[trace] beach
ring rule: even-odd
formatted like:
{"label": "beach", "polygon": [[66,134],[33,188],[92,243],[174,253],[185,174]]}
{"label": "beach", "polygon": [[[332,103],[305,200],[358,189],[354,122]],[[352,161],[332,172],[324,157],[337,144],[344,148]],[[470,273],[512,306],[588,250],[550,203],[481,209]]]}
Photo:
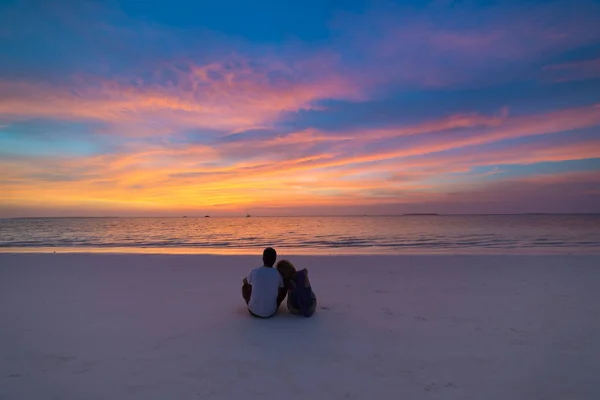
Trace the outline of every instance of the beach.
{"label": "beach", "polygon": [[298,268],[308,268],[318,302],[317,313],[311,318],[293,316],[282,306],[278,315],[265,321],[249,316],[240,293],[241,281],[250,269],[261,265],[259,250],[256,256],[125,254],[0,254],[0,399],[308,399],[550,399],[590,400],[600,398],[600,290],[600,255],[422,255],[290,256]]}

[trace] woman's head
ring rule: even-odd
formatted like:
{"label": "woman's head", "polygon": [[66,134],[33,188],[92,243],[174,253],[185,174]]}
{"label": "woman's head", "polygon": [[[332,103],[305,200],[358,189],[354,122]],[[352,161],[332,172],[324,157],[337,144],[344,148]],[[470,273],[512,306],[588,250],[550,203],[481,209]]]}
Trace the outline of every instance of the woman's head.
{"label": "woman's head", "polygon": [[296,271],[296,270],[294,266],[290,261],[286,260],[282,260],[277,263],[276,267],[279,272],[282,276],[284,280],[288,280],[292,278]]}

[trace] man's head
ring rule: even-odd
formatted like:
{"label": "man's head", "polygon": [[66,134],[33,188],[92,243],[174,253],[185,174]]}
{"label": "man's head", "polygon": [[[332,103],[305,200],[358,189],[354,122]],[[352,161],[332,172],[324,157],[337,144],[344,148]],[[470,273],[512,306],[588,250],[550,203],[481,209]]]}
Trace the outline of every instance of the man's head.
{"label": "man's head", "polygon": [[276,251],[273,248],[269,247],[263,251],[263,262],[265,266],[269,267],[273,267],[276,261],[277,255]]}

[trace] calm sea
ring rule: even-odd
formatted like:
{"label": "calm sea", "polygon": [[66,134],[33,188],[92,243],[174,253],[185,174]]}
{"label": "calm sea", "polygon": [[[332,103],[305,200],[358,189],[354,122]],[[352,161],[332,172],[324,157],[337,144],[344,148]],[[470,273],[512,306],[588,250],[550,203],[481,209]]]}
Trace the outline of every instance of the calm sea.
{"label": "calm sea", "polygon": [[0,219],[0,251],[93,251],[182,253],[256,253],[266,246],[274,246],[284,254],[407,253],[467,253],[471,252],[514,253],[528,252],[537,253],[567,252],[600,253],[600,215],[472,215],[466,216],[316,217],[187,218],[70,218]]}

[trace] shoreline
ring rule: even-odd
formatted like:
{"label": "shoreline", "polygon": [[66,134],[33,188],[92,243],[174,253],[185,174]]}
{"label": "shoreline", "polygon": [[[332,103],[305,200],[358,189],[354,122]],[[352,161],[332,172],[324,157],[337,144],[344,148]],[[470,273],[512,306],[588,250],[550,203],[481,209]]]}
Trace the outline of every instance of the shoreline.
{"label": "shoreline", "polygon": [[[500,256],[504,255],[543,256],[547,255],[592,256],[600,255],[600,247],[595,248],[585,247],[567,247],[497,248],[479,248],[475,247],[467,248],[410,248],[402,247],[398,248],[373,246],[326,248],[294,248],[271,245],[277,249],[278,253],[290,255],[307,256],[345,256],[361,256],[365,255],[374,256],[435,255],[481,255]],[[263,248],[270,245],[260,247],[243,248],[227,247],[215,248],[205,247],[82,247],[0,247],[0,254],[141,254],[156,255],[160,254],[169,255],[220,255],[224,256],[247,255],[254,255],[261,252]]]}

